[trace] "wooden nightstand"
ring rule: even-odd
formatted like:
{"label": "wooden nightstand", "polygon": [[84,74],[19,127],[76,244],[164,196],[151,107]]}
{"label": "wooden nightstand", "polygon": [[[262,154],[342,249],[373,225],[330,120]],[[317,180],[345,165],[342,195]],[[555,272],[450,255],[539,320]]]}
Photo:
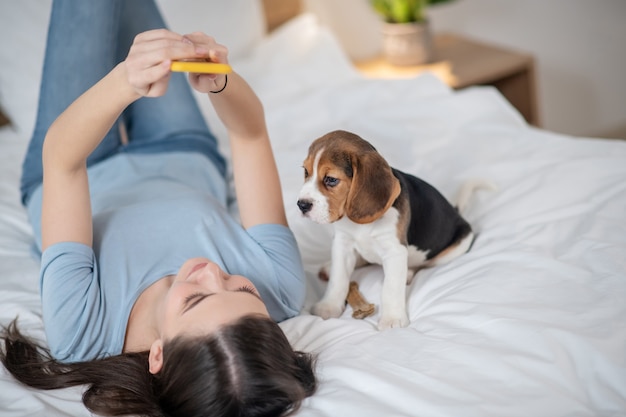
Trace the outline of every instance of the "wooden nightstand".
{"label": "wooden nightstand", "polygon": [[524,117],[531,125],[540,126],[537,102],[534,61],[531,55],[494,46],[468,39],[458,35],[445,33],[434,36],[434,58],[432,63],[415,66],[394,66],[388,63],[381,57],[371,60],[358,62],[354,65],[366,76],[374,78],[392,78],[413,77],[423,72],[428,71],[432,72],[454,89],[458,89],[475,85],[494,85]]}

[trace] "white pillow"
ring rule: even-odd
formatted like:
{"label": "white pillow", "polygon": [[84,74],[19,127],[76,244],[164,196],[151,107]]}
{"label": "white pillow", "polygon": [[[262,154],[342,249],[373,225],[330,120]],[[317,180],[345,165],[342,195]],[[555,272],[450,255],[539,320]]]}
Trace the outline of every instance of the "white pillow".
{"label": "white pillow", "polygon": [[[4,39],[0,48],[0,108],[9,117],[21,137],[30,137],[35,121],[40,82],[51,4],[52,0],[22,0],[20,1],[3,1],[0,16],[0,39]],[[203,31],[215,37],[217,41],[228,47],[231,59],[236,59],[248,53],[264,36],[266,29],[261,0],[157,0],[166,21],[172,30],[186,33],[198,30]]]}

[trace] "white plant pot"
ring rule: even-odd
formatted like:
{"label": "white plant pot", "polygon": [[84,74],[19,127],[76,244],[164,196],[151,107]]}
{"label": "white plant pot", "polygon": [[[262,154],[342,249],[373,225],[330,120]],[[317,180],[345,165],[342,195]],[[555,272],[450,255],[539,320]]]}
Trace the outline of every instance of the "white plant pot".
{"label": "white plant pot", "polygon": [[388,62],[394,65],[415,65],[424,64],[430,62],[432,58],[432,40],[430,27],[427,21],[420,23],[385,23],[382,28],[383,38],[383,53]]}

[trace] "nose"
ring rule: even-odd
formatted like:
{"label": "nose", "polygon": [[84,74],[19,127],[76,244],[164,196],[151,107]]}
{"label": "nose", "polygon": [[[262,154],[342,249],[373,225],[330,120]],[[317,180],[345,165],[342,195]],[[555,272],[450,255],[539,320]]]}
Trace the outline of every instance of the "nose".
{"label": "nose", "polygon": [[194,275],[196,278],[196,282],[210,289],[217,290],[223,288],[228,277],[228,276],[216,263],[210,262],[206,265]]}
{"label": "nose", "polygon": [[304,199],[299,199],[297,202],[297,204],[302,213],[305,214],[310,211],[313,205],[311,201]]}

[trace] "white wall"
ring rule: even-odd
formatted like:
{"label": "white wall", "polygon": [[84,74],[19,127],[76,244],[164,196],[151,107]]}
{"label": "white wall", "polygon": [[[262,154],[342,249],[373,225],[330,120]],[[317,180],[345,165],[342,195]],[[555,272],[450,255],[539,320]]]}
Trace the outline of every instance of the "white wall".
{"label": "white wall", "polygon": [[[578,136],[617,137],[626,139],[626,0],[456,0],[450,3],[434,6],[428,11],[435,31],[451,31],[483,41],[532,53],[536,58],[539,106],[542,128]],[[372,32],[378,31],[378,25],[372,23],[368,0],[309,0],[304,3],[335,29],[344,45],[352,48],[351,55],[363,55],[371,51],[358,46],[358,39],[366,39],[369,48],[378,47],[372,39]],[[352,18],[346,22],[338,19],[347,15]],[[352,11],[345,10],[350,5]]]}

